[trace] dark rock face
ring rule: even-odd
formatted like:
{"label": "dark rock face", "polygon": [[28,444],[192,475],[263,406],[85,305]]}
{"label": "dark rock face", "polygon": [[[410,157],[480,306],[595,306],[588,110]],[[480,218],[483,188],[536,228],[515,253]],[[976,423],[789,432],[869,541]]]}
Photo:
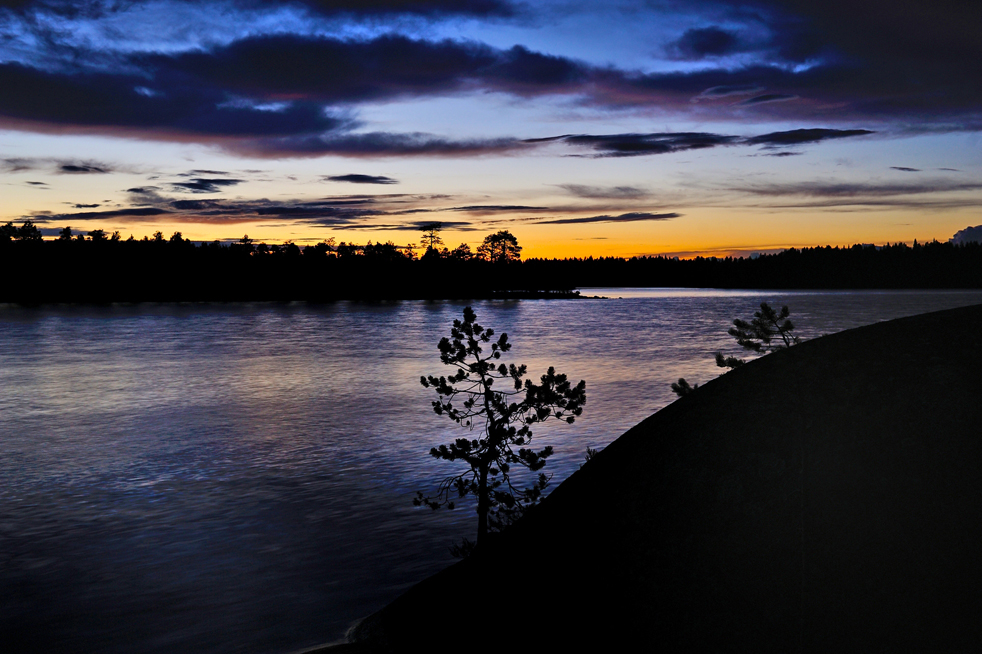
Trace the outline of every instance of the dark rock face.
{"label": "dark rock face", "polygon": [[593,647],[692,652],[972,651],[982,642],[982,414],[982,307],[971,307],[883,323],[819,339],[768,356],[701,387],[633,428],[560,486],[538,510],[474,556],[421,583],[353,630],[352,637],[372,649],[403,651],[417,643],[429,650],[506,651]]}

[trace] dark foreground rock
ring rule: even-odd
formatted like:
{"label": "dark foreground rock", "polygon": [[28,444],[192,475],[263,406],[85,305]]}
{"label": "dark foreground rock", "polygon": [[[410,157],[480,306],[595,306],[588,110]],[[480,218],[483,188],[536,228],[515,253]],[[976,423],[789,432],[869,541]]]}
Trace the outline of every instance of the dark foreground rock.
{"label": "dark foreground rock", "polygon": [[596,648],[624,652],[637,647],[678,652],[974,651],[982,641],[982,353],[982,307],[971,307],[883,323],[818,339],[766,357],[717,379],[638,424],[555,490],[538,511],[471,557],[420,583],[351,631],[352,651],[521,651]]}

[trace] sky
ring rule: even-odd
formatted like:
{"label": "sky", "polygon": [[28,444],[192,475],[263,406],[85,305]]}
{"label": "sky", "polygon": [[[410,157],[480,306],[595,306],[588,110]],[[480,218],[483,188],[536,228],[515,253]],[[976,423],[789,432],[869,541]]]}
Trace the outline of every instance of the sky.
{"label": "sky", "polygon": [[490,233],[507,229],[519,239],[525,257],[752,254],[794,247],[942,240],[982,222],[982,16],[977,0],[603,0],[291,0],[0,0],[0,222],[32,220],[49,237],[63,229],[120,231],[123,237],[180,231],[187,239],[314,243],[321,241],[419,243],[421,225],[440,221],[445,245],[478,244]]}

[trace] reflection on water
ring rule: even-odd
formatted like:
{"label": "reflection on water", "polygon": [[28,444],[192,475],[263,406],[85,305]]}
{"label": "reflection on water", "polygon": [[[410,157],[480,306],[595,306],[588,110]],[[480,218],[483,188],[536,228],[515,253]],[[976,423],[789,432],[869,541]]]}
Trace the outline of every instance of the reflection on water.
{"label": "reflection on water", "polygon": [[[464,305],[451,302],[402,302],[377,304],[160,306],[26,309],[0,306],[0,640],[10,649],[75,652],[282,652],[338,638],[353,620],[377,609],[409,585],[449,563],[448,542],[473,533],[474,517],[467,509],[436,514],[411,507],[411,496],[437,481],[448,465],[426,456],[429,448],[457,435],[450,422],[433,415],[419,376],[442,373],[436,346]],[[982,302],[981,292],[767,292],[672,289],[584,289],[584,294],[623,299],[587,301],[493,301],[474,304],[480,323],[508,333],[514,362],[527,363],[534,379],[550,365],[588,384],[585,415],[572,426],[541,426],[535,435],[558,450],[548,465],[559,481],[578,467],[587,446],[600,447],[674,398],[668,385],[680,376],[701,383],[718,375],[711,353],[733,350],[726,330],[733,317],[749,318],[760,301],[789,305],[798,331],[807,338],[884,319]]]}

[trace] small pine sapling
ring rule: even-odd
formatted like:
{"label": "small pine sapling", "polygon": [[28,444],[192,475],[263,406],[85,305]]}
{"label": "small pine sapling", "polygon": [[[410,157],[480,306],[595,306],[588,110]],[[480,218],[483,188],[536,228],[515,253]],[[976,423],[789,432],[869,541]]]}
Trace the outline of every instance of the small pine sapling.
{"label": "small pine sapling", "polygon": [[[419,491],[413,502],[417,506],[454,508],[455,500],[472,494],[477,496],[478,529],[476,545],[466,541],[453,552],[461,556],[485,540],[489,532],[499,531],[519,517],[540,499],[550,477],[541,472],[531,486],[522,489],[513,485],[512,469],[516,466],[534,473],[540,471],[554,451],[550,445],[538,450],[530,447],[533,437],[532,426],[552,418],[571,424],[581,415],[586,398],[584,380],[573,386],[564,374],[557,374],[551,366],[538,385],[524,378],[526,365],[499,363],[501,356],[512,348],[505,333],[493,341],[494,331],[480,326],[471,307],[465,307],[462,320],[454,320],[450,338],[443,337],[439,344],[441,362],[456,370],[449,376],[421,376],[422,387],[434,389],[439,397],[431,403],[435,413],[448,418],[473,434],[430,450],[433,457],[447,461],[461,461],[467,465],[462,473],[447,477],[439,484],[436,495],[428,496]],[[485,345],[490,345],[490,352],[485,353]]]}
{"label": "small pine sapling", "polygon": [[[790,312],[786,305],[778,313],[766,303],[761,303],[759,311],[755,312],[753,319],[749,322],[736,318],[728,332],[745,349],[758,354],[765,354],[776,350],[788,348],[800,342],[800,338],[792,333],[795,328],[789,318]],[[747,361],[733,356],[726,356],[718,350],[715,354],[716,366],[732,369],[742,366]],[[687,395],[698,388],[698,383],[691,387],[684,378],[680,378],[677,383],[671,383],[671,390],[679,397]]]}

